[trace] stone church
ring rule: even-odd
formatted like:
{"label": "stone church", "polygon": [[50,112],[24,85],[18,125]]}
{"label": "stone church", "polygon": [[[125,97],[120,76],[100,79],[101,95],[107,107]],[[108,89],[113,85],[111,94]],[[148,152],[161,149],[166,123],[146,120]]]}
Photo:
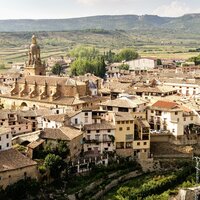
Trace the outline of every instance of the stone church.
{"label": "stone church", "polygon": [[32,44],[30,46],[28,54],[28,62],[26,62],[25,67],[24,74],[25,76],[32,75],[46,75],[45,68],[45,62],[42,63],[40,55],[40,47],[37,43],[36,37],[33,34],[32,39]]}
{"label": "stone church", "polygon": [[33,35],[28,55],[28,61],[24,69],[24,74],[22,78],[16,81],[15,81],[14,85],[9,94],[6,95],[2,94],[0,96],[1,102],[8,108],[16,109],[23,105],[30,107],[34,106],[49,107],[56,106],[63,106],[67,108],[78,109],[89,106],[90,105],[91,107],[96,100],[97,104],[100,100],[90,97],[90,91],[87,83],[81,81],[75,80],[69,77],[45,76],[45,64],[41,61],[40,52],[40,48],[38,44],[35,36]]}

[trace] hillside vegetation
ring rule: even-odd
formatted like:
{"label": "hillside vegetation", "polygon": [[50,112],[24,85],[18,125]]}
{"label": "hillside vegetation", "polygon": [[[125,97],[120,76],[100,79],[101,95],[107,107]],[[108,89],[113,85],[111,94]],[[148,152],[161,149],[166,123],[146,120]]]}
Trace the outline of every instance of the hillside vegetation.
{"label": "hillside vegetation", "polygon": [[122,30],[141,30],[146,29],[150,30],[155,29],[166,30],[170,29],[174,30],[178,30],[186,32],[196,32],[196,33],[200,31],[200,14],[188,14],[181,17],[161,17],[154,15],[145,15],[141,16],[135,15],[109,15],[86,17],[79,18],[61,19],[47,19],[33,20],[29,19],[17,20],[0,20],[0,32],[26,31],[56,31],[77,30],[94,29],[117,30],[115,29]]}

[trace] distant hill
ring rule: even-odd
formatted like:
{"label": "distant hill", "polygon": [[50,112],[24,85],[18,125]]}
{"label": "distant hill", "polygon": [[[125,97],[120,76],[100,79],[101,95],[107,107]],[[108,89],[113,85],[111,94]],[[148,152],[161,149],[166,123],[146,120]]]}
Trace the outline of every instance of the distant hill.
{"label": "distant hill", "polygon": [[63,31],[76,30],[93,29],[116,30],[116,29],[121,30],[143,30],[150,29],[148,30],[157,29],[169,29],[178,30],[186,32],[200,32],[200,14],[189,14],[179,17],[161,17],[154,15],[145,15],[141,16],[135,15],[116,15],[110,16],[112,15],[97,16],[77,18],[63,19],[47,19],[33,20],[29,19],[17,20],[0,20],[0,32],[5,32],[28,31]]}

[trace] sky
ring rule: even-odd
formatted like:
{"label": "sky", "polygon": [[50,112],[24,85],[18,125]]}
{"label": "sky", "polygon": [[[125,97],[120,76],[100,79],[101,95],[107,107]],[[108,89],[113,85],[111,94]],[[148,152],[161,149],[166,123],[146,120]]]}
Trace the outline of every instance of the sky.
{"label": "sky", "polygon": [[162,16],[167,16],[172,17],[181,16],[188,13],[200,13],[200,0],[0,0],[0,19],[46,19],[69,18],[99,15],[112,15],[133,14],[142,15],[146,14],[150,14]]}

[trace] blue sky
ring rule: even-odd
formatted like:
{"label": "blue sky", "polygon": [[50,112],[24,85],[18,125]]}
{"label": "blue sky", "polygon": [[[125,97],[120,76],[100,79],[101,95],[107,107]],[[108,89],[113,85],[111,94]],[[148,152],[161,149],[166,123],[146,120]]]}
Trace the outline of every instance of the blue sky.
{"label": "blue sky", "polygon": [[136,14],[140,15],[147,14],[154,14],[162,16],[180,16],[186,13],[195,13],[200,12],[200,0],[0,0],[0,19],[34,19],[61,18],[67,18],[87,16],[100,15],[109,15],[118,14],[116,15],[125,14]]}

